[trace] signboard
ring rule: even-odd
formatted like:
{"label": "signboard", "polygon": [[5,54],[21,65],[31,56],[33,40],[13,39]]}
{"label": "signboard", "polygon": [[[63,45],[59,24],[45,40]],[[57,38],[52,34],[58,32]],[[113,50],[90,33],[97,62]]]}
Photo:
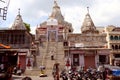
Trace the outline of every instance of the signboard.
{"label": "signboard", "polygon": [[23,55],[27,55],[27,53],[19,53],[17,54],[22,56]]}
{"label": "signboard", "polygon": [[84,47],[84,44],[82,43],[75,43],[75,47]]}

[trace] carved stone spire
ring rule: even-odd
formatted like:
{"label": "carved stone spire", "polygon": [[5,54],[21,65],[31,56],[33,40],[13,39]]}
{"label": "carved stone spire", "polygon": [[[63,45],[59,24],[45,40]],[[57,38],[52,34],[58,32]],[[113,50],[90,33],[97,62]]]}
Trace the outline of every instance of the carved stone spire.
{"label": "carved stone spire", "polygon": [[98,32],[96,29],[96,28],[90,16],[89,11],[89,7],[87,7],[87,9],[88,13],[86,15],[84,19],[84,21],[81,28],[82,33],[89,32]]}
{"label": "carved stone spire", "polygon": [[16,30],[26,30],[26,28],[23,21],[21,15],[20,14],[20,10],[19,8],[18,15],[17,14],[16,18],[11,28],[11,29]]}
{"label": "carved stone spire", "polygon": [[51,24],[56,23],[59,25],[63,25],[63,27],[67,27],[67,29],[69,33],[73,32],[72,24],[64,20],[64,18],[62,14],[59,6],[58,5],[56,0],[54,0],[54,5],[52,9],[52,12],[47,21],[44,22],[39,25],[42,26],[43,26]]}
{"label": "carved stone spire", "polygon": [[58,5],[56,0],[54,0],[54,5],[52,11],[52,13],[50,17],[52,17],[58,20],[58,23],[62,23],[64,20],[64,18],[61,13],[60,7]]}
{"label": "carved stone spire", "polygon": [[60,7],[58,5],[56,0],[54,0],[54,7],[58,7],[60,10]]}

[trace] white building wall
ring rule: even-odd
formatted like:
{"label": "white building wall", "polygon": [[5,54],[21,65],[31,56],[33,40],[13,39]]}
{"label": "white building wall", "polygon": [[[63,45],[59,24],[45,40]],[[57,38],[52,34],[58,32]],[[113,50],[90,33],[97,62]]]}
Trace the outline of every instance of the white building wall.
{"label": "white building wall", "polygon": [[79,58],[80,66],[85,66],[84,61],[84,55],[79,55]]}
{"label": "white building wall", "polygon": [[99,55],[96,55],[95,58],[95,66],[98,67],[99,59]]}

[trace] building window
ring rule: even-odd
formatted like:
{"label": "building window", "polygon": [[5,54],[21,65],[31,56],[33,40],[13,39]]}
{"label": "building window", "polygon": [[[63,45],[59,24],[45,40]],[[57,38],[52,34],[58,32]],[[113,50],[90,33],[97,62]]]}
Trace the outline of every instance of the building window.
{"label": "building window", "polygon": [[7,44],[9,44],[9,34],[7,34],[6,37],[7,41],[6,39]]}
{"label": "building window", "polygon": [[113,36],[110,36],[110,40],[113,40]]}
{"label": "building window", "polygon": [[118,48],[118,45],[115,45],[115,50],[119,49]]}
{"label": "building window", "polygon": [[65,50],[65,54],[64,57],[68,57],[69,55],[69,51],[67,50]]}
{"label": "building window", "polygon": [[70,29],[69,32],[72,32]]}
{"label": "building window", "polygon": [[64,46],[68,46],[68,42],[64,42]]}
{"label": "building window", "polygon": [[112,47],[113,51],[115,49],[113,44]]}
{"label": "building window", "polygon": [[114,57],[116,58],[120,58],[120,54],[115,54]]}
{"label": "building window", "polygon": [[117,40],[118,40],[118,36],[115,36],[114,39]]}
{"label": "building window", "polygon": [[75,66],[79,66],[79,54],[73,54],[73,65]]}
{"label": "building window", "polygon": [[14,37],[15,35],[14,39],[15,37],[14,41],[15,39],[14,44],[17,44],[17,39],[18,37],[15,33]]}
{"label": "building window", "polygon": [[25,35],[23,33],[21,36],[21,41],[22,39],[21,44],[23,44],[25,43]]}
{"label": "building window", "polygon": [[119,39],[120,41],[120,37],[119,35]]}
{"label": "building window", "polygon": [[106,55],[99,55],[99,61],[102,65],[103,64],[106,62]]}
{"label": "building window", "polygon": [[11,34],[11,40],[10,41],[12,45],[14,41],[13,38],[13,34]]}

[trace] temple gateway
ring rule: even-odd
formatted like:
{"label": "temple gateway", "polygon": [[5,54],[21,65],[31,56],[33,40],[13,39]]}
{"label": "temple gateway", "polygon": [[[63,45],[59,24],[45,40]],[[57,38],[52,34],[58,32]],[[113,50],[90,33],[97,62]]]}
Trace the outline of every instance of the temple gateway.
{"label": "temple gateway", "polygon": [[[74,68],[80,67],[84,67],[84,69],[86,69],[90,67],[92,68],[96,68],[100,65],[111,65],[120,66],[120,27],[118,27],[111,25],[104,27],[99,27],[94,24],[94,22],[91,17],[89,11],[86,14],[83,21],[81,27],[80,25],[79,33],[73,33],[74,29],[74,25],[73,27],[71,22],[65,21],[64,17],[61,12],[60,6],[57,3],[57,1],[54,1],[54,3],[51,14],[47,20],[43,22],[36,26],[35,35],[34,35],[28,32],[26,28],[24,22],[20,13],[17,15],[15,20],[12,26],[8,29],[4,29],[0,30],[0,53],[1,57],[0,58],[0,62],[4,63],[10,59],[12,59],[11,55],[12,56],[14,55],[15,59],[13,59],[14,63],[12,64],[17,65],[19,64],[21,70],[25,71],[25,74],[34,75],[39,75],[40,73],[40,68],[41,68],[45,67],[46,69],[47,74],[51,73],[53,69],[53,67],[56,63],[59,67],[59,70]],[[5,58],[5,55],[10,55],[11,58]]]}
{"label": "temple gateway", "polygon": [[[52,68],[52,65],[57,62],[62,70],[65,67],[76,67],[81,66],[85,68],[86,69],[90,67],[95,68],[96,68],[101,64],[112,64],[112,61],[110,61],[110,48],[108,48],[108,43],[106,39],[107,35],[104,28],[100,28],[95,26],[89,13],[89,12],[86,14],[82,25],[81,28],[81,33],[73,33],[73,29],[72,24],[64,20],[64,18],[62,14],[61,13],[60,7],[58,5],[56,1],[54,1],[54,4],[51,15],[50,14],[49,19],[40,24],[36,29],[36,37],[35,35],[36,44],[38,45],[39,49],[38,48],[40,58],[42,62],[39,62],[39,59],[37,59],[37,66],[44,65],[49,69],[50,68]],[[55,60],[53,61],[50,60],[50,56],[53,55],[54,55]],[[40,63],[42,64],[39,64]],[[50,63],[52,64],[49,64]]]}

